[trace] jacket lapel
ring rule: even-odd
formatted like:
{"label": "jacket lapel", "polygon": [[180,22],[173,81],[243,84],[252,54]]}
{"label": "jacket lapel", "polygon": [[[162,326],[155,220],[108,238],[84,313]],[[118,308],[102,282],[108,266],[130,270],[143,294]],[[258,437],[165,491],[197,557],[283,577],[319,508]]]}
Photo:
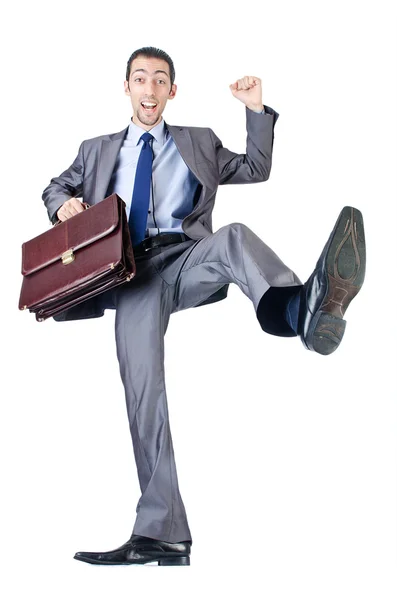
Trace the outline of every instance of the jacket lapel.
{"label": "jacket lapel", "polygon": [[[104,199],[115,167],[118,155],[128,130],[128,125],[126,128],[114,134],[109,135],[108,139],[101,140],[101,146],[99,152],[99,157],[97,165],[94,198],[94,204]],[[165,125],[168,129],[182,158],[188,167],[193,173],[199,182],[205,187],[207,186],[199,175],[194,155],[193,145],[188,127],[170,125],[165,122]]]}
{"label": "jacket lapel", "polygon": [[192,140],[188,127],[175,126],[165,123],[166,127],[167,127],[182,158],[188,167],[193,173],[200,183],[205,187],[205,184],[200,176],[198,172],[197,165],[195,159]]}
{"label": "jacket lapel", "polygon": [[99,158],[97,163],[96,178],[94,197],[94,203],[97,203],[104,199],[117,159],[120,150],[128,130],[128,127],[117,133],[109,135],[109,139],[101,140],[101,146],[99,152]]}

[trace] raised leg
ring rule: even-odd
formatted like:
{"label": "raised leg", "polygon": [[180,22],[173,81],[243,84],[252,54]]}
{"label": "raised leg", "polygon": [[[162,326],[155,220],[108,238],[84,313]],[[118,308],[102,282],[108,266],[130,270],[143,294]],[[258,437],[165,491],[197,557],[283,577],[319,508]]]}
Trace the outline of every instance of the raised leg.
{"label": "raised leg", "polygon": [[276,254],[246,225],[239,223],[232,223],[221,228],[213,234],[198,241],[188,252],[187,258],[181,257],[179,270],[176,263],[166,272],[162,274],[169,283],[174,283],[176,287],[174,311],[182,310],[199,304],[225,284],[234,282],[252,302],[258,320],[265,331],[279,335],[291,335],[291,330],[284,316],[284,309],[279,301],[264,306],[264,298],[270,298],[274,289],[279,290],[287,299],[302,287],[301,282],[294,272],[286,266]]}

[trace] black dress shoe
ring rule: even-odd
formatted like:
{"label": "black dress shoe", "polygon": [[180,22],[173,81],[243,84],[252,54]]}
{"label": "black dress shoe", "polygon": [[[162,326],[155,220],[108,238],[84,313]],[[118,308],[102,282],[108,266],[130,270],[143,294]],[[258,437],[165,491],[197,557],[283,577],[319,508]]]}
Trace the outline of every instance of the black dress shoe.
{"label": "black dress shoe", "polygon": [[341,212],[334,228],[312,274],[301,290],[301,296],[298,331],[305,347],[324,355],[328,355],[337,349],[343,337],[346,323],[343,316],[352,299],[357,295],[364,281],[366,256],[365,251],[365,239],[362,213],[357,209],[346,205]]}
{"label": "black dress shoe", "polygon": [[157,562],[159,566],[190,565],[190,553],[191,541],[186,541],[171,543],[137,535],[132,535],[130,540],[115,550],[100,553],[94,552],[77,552],[74,557],[75,559],[93,564],[110,565],[143,564],[150,562]]}

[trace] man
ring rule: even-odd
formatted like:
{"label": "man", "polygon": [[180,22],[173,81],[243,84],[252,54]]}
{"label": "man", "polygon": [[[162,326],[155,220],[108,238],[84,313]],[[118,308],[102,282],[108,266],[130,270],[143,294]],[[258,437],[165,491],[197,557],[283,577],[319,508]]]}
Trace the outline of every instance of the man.
{"label": "man", "polygon": [[248,75],[230,85],[231,94],[246,106],[247,146],[245,154],[237,154],[225,148],[210,128],[171,126],[161,117],[168,100],[173,100],[177,91],[173,62],[165,52],[149,46],[133,52],[127,64],[125,94],[130,97],[133,113],[129,126],[120,132],[83,141],[73,164],[58,177],[53,179],[42,194],[51,222],[64,221],[85,209],[76,197],[81,195],[86,203],[96,204],[115,191],[125,202],[137,268],[136,277],[129,282],[74,307],[55,317],[56,321],[100,317],[106,308],[115,309],[116,345],[141,491],[134,528],[130,539],[118,549],[107,552],[77,552],[75,559],[96,564],[136,564],[157,561],[159,565],[189,565],[192,540],[182,499],[179,490],[169,423],[164,375],[164,337],[171,313],[225,299],[230,283],[235,283],[252,301],[258,321],[264,331],[281,336],[300,336],[305,348],[327,355],[339,347],[345,329],[344,312],[363,284],[365,268],[365,246],[362,216],[356,208],[344,207],[309,280],[303,286],[299,279],[254,232],[241,223],[232,223],[213,233],[211,216],[218,184],[264,182],[270,175],[275,124],[279,114],[262,102],[261,79]]}

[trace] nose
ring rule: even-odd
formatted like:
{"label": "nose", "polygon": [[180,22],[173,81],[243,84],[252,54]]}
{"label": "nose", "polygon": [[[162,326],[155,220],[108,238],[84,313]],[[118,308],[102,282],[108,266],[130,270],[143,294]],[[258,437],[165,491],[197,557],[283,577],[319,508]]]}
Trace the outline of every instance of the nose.
{"label": "nose", "polygon": [[150,81],[147,81],[145,84],[144,89],[145,97],[150,98],[155,97],[155,93],[154,92],[155,86],[154,82]]}

